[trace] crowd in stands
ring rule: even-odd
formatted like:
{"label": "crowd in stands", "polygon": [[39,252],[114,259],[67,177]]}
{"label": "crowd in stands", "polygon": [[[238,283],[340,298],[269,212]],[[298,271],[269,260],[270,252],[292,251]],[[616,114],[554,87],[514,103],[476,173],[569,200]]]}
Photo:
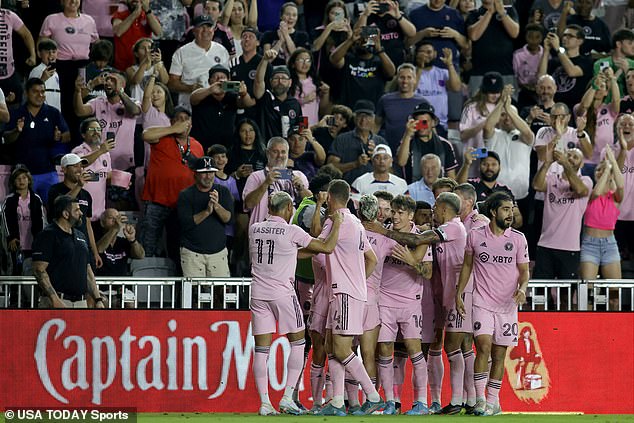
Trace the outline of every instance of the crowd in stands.
{"label": "crowd in stands", "polygon": [[417,210],[430,210],[438,194],[467,182],[475,188],[471,209],[498,190],[511,194],[515,202],[513,226],[528,237],[533,279],[622,278],[621,262],[634,259],[634,6],[633,1],[555,0],[294,0],[67,0],[43,2],[8,0],[0,11],[0,117],[0,194],[3,200],[2,274],[32,275],[33,241],[53,218],[56,197],[67,195],[78,200],[83,216],[78,228],[85,235],[95,276],[124,276],[130,274],[128,259],[168,256],[186,276],[221,277],[250,275],[247,241],[248,226],[266,219],[269,195],[281,190],[289,193],[298,209],[304,200],[314,200],[332,178],[346,180],[354,190],[349,207],[354,210],[361,195],[377,193],[381,213],[391,199],[381,196],[407,194],[417,201]]}

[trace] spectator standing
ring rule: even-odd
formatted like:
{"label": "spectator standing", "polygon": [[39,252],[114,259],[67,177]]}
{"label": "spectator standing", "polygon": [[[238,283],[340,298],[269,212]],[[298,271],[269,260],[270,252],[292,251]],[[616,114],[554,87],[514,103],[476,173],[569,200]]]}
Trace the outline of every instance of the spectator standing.
{"label": "spectator standing", "polygon": [[148,165],[143,195],[144,207],[144,216],[140,237],[147,256],[157,256],[160,251],[158,243],[164,228],[167,232],[168,255],[175,258],[179,253],[172,248],[178,244],[178,227],[175,213],[179,192],[194,183],[193,173],[191,169],[197,158],[202,157],[204,153],[203,148],[198,141],[190,137],[191,121],[191,113],[186,109],[177,107],[169,127],[158,127],[148,128],[143,134],[143,139],[151,145],[150,161]]}
{"label": "spectator standing", "polygon": [[514,74],[519,88],[518,101],[520,109],[528,103],[534,102],[535,94],[539,65],[543,52],[542,42],[544,37],[543,28],[537,24],[528,24],[525,29],[525,36],[526,44],[521,48],[514,51],[513,56],[513,64]]}
{"label": "spectator standing", "polygon": [[89,221],[92,216],[92,198],[89,192],[83,188],[87,181],[88,174],[83,172],[83,167],[87,164],[86,160],[82,159],[77,155],[72,152],[63,156],[61,160],[61,166],[64,173],[64,177],[63,181],[51,186],[49,192],[47,201],[49,213],[53,214],[53,219],[57,218],[55,202],[56,198],[63,196],[69,196],[77,201],[81,210],[81,214],[76,225],[77,229],[83,233],[85,239],[88,243],[88,247],[94,260],[89,261],[97,267],[101,267],[102,263],[97,250],[93,231]]}
{"label": "spectator standing", "polygon": [[[584,29],[576,25],[568,25],[561,36],[561,48],[559,37],[554,33],[549,33],[544,40],[544,48],[542,57],[540,62],[538,75],[541,76],[547,73],[553,76],[557,84],[557,93],[555,97],[555,101],[566,103],[570,109],[581,100],[586,88],[592,77],[592,59],[580,54],[580,47],[584,41]],[[549,60],[552,51],[555,57]]]}
{"label": "spectator standing", "polygon": [[387,191],[395,196],[407,194],[407,184],[405,180],[391,173],[392,163],[392,152],[389,146],[384,144],[378,144],[374,149],[372,156],[372,171],[364,174],[355,179],[351,186],[355,192],[361,195],[368,194],[372,194],[376,191]]}
{"label": "spectator standing", "polygon": [[481,84],[482,78],[486,73],[494,71],[501,74],[505,84],[515,84],[512,59],[514,48],[514,40],[518,37],[520,28],[517,12],[513,6],[505,6],[502,0],[483,0],[480,8],[470,12],[466,22],[467,31],[472,44],[472,59],[473,67],[469,81],[469,92],[473,95]]}
{"label": "spectator standing", "polygon": [[46,215],[43,200],[32,190],[33,179],[28,169],[23,166],[17,166],[9,178],[9,185],[11,192],[4,200],[2,207],[2,211],[7,231],[7,246],[13,260],[13,275],[23,275],[28,276],[32,275],[32,261],[31,257],[33,240],[42,230],[46,221]]}
{"label": "spectator standing", "polygon": [[54,165],[54,159],[57,154],[62,154],[69,150],[68,145],[70,134],[64,118],[59,110],[44,103],[45,97],[45,85],[43,81],[35,77],[27,81],[25,88],[27,100],[25,104],[11,113],[11,119],[5,129],[4,138],[5,142],[10,143],[17,142],[16,162],[24,164],[31,171],[33,178],[33,189],[43,200],[47,202],[49,188],[59,181]]}
{"label": "spectator standing", "polygon": [[3,47],[0,51],[0,87],[6,95],[7,99],[7,103],[20,105],[22,101],[22,84],[20,76],[15,73],[15,65],[13,47],[13,32],[15,31],[22,39],[29,55],[26,60],[26,64],[31,67],[35,66],[36,62],[35,45],[32,34],[24,23],[17,14],[8,9],[0,8],[0,36],[4,43]]}
{"label": "spectator standing", "polygon": [[437,57],[437,53],[431,41],[423,40],[416,45],[416,49],[417,83],[415,93],[421,96],[432,105],[439,119],[439,124],[436,130],[446,137],[448,128],[450,92],[458,92],[461,88],[461,82],[460,77],[454,64],[451,49],[445,48],[440,59],[444,67],[439,67],[433,64]]}
{"label": "spectator standing", "polygon": [[277,56],[277,52],[273,50],[267,50],[257,67],[253,91],[260,112],[259,120],[264,139],[269,139],[273,137],[287,137],[290,129],[296,125],[302,113],[301,107],[298,101],[288,94],[292,83],[290,72],[286,66],[276,66],[271,70],[270,89],[265,84],[265,77],[268,66]]}
{"label": "spectator standing", "polygon": [[634,68],[627,70],[625,79],[626,81],[626,91],[627,95],[623,96],[620,103],[620,110],[622,113],[626,113],[630,114],[634,113]]}
{"label": "spectator standing", "polygon": [[343,131],[348,130],[349,124],[352,120],[353,116],[352,110],[346,106],[337,104],[332,107],[331,114],[323,117],[317,125],[311,128],[313,135],[327,153],[329,151],[331,146],[336,137]]}
{"label": "spectator standing", "polygon": [[114,139],[109,139],[102,143],[101,140],[101,126],[96,118],[87,118],[80,124],[80,132],[84,142],[71,151],[84,159],[88,162],[83,169],[89,174],[87,182],[83,187],[92,197],[92,220],[95,221],[100,218],[106,208],[106,195],[107,185],[110,181],[112,168],[111,163],[110,151],[116,146]]}
{"label": "spectator standing", "polygon": [[289,144],[289,156],[288,167],[303,172],[309,181],[315,176],[320,166],[324,164],[326,159],[326,153],[322,146],[315,140],[310,129],[297,129],[291,130],[288,140]]}
{"label": "spectator standing", "polygon": [[441,160],[443,170],[445,175],[451,178],[455,177],[455,170],[458,166],[452,146],[447,140],[441,137],[436,133],[435,128],[438,124],[438,119],[435,113],[434,107],[425,101],[416,107],[412,113],[412,118],[408,121],[406,129],[397,152],[397,165],[404,168],[405,179],[410,183],[419,180],[421,177],[419,164],[422,157],[430,153],[437,155]]}
{"label": "spectator standing", "polygon": [[[224,47],[228,52],[231,59],[235,59],[236,53],[232,31],[225,25],[229,22],[229,17],[226,12],[226,9],[223,10],[224,0],[204,0],[198,5],[202,5],[202,15],[210,16],[213,21],[216,22],[214,33],[214,41]],[[196,7],[194,11],[194,17],[198,16]]]}
{"label": "spectator standing", "polygon": [[[595,2],[592,0],[567,0],[562,3],[564,3],[562,13],[557,23],[558,29],[558,33],[562,35],[567,25],[578,25],[584,29],[584,41],[579,52],[583,55],[591,54],[591,52],[602,53],[609,53],[611,49],[611,34],[609,28],[603,20],[592,13]],[[574,4],[574,14],[570,13],[573,7]]]}
{"label": "spectator standing", "polygon": [[595,76],[609,65],[617,78],[621,94],[622,96],[627,92],[626,87],[626,75],[629,69],[634,68],[634,30],[630,29],[622,29],[615,32],[612,37],[612,50],[610,56],[594,62],[593,71]]}
{"label": "spectator standing", "polygon": [[548,30],[556,30],[566,3],[566,0],[535,0],[532,5],[530,12],[530,16],[535,16],[535,12],[538,10],[541,12],[539,21],[534,23],[542,24],[541,25]]}
{"label": "spectator standing", "polygon": [[404,63],[397,68],[395,79],[396,85],[396,91],[387,93],[381,96],[378,101],[375,119],[375,128],[378,133],[384,125],[384,136],[391,149],[396,150],[402,137],[405,125],[413,109],[420,103],[426,101],[422,94],[415,92],[417,71],[415,67],[409,63]]}
{"label": "spectator standing", "polygon": [[104,300],[99,292],[93,272],[90,265],[90,249],[83,232],[77,229],[76,225],[82,220],[82,213],[78,200],[66,195],[63,195],[56,199],[52,212],[53,221],[35,238],[33,246],[33,261],[34,275],[41,290],[41,294],[38,304],[39,308],[87,308],[86,299],[88,295],[94,300],[96,308],[104,308]]}
{"label": "spectator standing", "polygon": [[197,160],[194,169],[195,184],[181,191],[178,196],[177,208],[181,234],[180,239],[180,256],[184,277],[230,277],[228,254],[226,243],[225,228],[232,218],[233,210],[233,200],[230,192],[226,187],[214,183],[215,175],[217,169],[212,157],[204,156]]}
{"label": "spectator standing", "polygon": [[[634,198],[634,115],[628,114],[624,114],[620,116],[615,125],[618,136],[620,149],[617,158],[618,168],[620,169],[624,179],[624,199],[628,199]],[[634,238],[630,235],[634,227],[634,206],[631,201],[626,201],[621,202],[620,209],[620,214],[617,221],[615,229],[615,235],[620,248],[625,252],[629,251],[629,257],[631,261],[634,254]]]}
{"label": "spectator standing", "polygon": [[166,84],[168,82],[169,76],[162,60],[162,54],[158,44],[153,42],[150,38],[140,38],[132,47],[134,58],[134,64],[125,69],[125,73],[130,87],[130,97],[136,101],[141,102],[143,97],[143,92],[150,76],[156,74],[156,81]]}
{"label": "spectator standing", "polygon": [[[103,262],[103,266],[95,271],[96,276],[115,276],[122,277],[129,276],[128,259],[143,259],[145,255],[143,247],[136,237],[136,228],[127,222],[127,216],[119,213],[116,209],[110,208],[104,211],[99,218],[99,222],[94,224],[94,231],[98,250]],[[117,235],[121,232],[123,236]]]}
{"label": "spectator standing", "polygon": [[[285,65],[287,61],[296,49],[302,47],[308,49],[310,48],[310,38],[306,32],[296,29],[298,18],[298,5],[292,2],[285,2],[280,9],[280,14],[279,25],[277,29],[268,31],[264,33],[261,41],[263,46],[264,51],[272,49],[277,51],[278,55],[273,64],[276,65]],[[267,5],[268,8],[273,5]]]}
{"label": "spectator standing", "polygon": [[385,82],[393,77],[395,73],[395,66],[382,47],[380,30],[376,35],[361,36],[363,31],[359,28],[348,34],[349,38],[337,47],[330,55],[330,61],[333,66],[341,71],[340,76],[342,80],[342,90],[340,102],[350,108],[360,99],[368,100],[375,104],[383,93]]}
{"label": "spectator standing", "polygon": [[288,61],[292,83],[289,93],[298,100],[302,109],[302,116],[307,117],[309,126],[317,125],[320,115],[324,115],[330,108],[330,104],[329,87],[320,81],[312,62],[313,61],[311,52],[303,48],[297,48],[290,57]]}
{"label": "spectator standing", "polygon": [[424,201],[432,207],[435,202],[435,197],[432,188],[433,183],[440,177],[441,177],[443,172],[442,163],[439,157],[433,153],[429,153],[420,158],[420,172],[422,176],[419,180],[412,183],[407,187],[410,196],[416,201]]}
{"label": "spectator standing", "polygon": [[225,85],[229,79],[230,73],[229,69],[222,65],[215,65],[209,69],[208,87],[204,88],[199,88],[191,94],[190,100],[192,108],[192,136],[200,142],[205,151],[214,144],[221,144],[229,148],[231,142],[238,108],[239,109],[255,106],[255,100],[250,97],[245,84],[241,82],[238,91],[226,90]]}
{"label": "spectator standing", "polygon": [[160,36],[161,49],[166,69],[169,69],[171,65],[173,54],[181,44],[181,40],[184,38],[189,22],[189,18],[187,8],[191,6],[192,1],[188,0],[150,0],[150,8],[161,24],[161,38]]}
{"label": "spectator standing", "polygon": [[48,39],[38,42],[38,53],[41,63],[32,69],[29,75],[29,79],[34,78],[38,78],[45,82],[46,90],[46,96],[45,103],[61,111],[61,94],[59,82],[59,76],[56,71],[57,51],[57,46],[54,40]]}
{"label": "spectator standing", "polygon": [[172,60],[168,85],[171,90],[178,93],[178,106],[190,109],[189,97],[192,92],[199,88],[207,86],[209,68],[217,64],[229,67],[229,54],[223,46],[213,41],[215,23],[208,15],[202,15],[195,18],[193,22],[194,41],[179,48],[174,54]]}
{"label": "spectator standing", "polygon": [[384,138],[372,132],[375,111],[373,103],[367,100],[359,100],[355,103],[354,112],[354,117],[355,127],[351,131],[340,133],[332,144],[328,153],[327,163],[331,163],[343,173],[343,179],[351,182],[363,174],[371,171],[371,166],[369,162],[374,150],[375,146],[379,144],[386,144]]}
{"label": "spectator standing", "polygon": [[[544,163],[540,168],[533,181],[533,186],[536,191],[545,192],[546,198],[544,205],[543,224],[539,241],[537,245],[536,264],[532,276],[537,279],[577,279],[579,272],[580,256],[580,238],[583,215],[589,200],[593,185],[592,180],[587,176],[581,176],[579,171],[583,163],[583,155],[580,150],[572,148],[563,152],[555,147],[553,142],[546,146],[546,154]],[[548,169],[555,160],[564,168],[563,173],[548,173]]]}
{"label": "spectator standing", "polygon": [[243,52],[241,38],[243,31],[248,27],[256,28],[258,18],[257,1],[248,3],[244,0],[228,0],[225,6],[224,17],[228,16],[227,24],[232,34],[236,56],[239,57]]}
{"label": "spectator standing", "polygon": [[596,184],[593,189],[584,216],[584,222],[580,258],[580,277],[584,280],[592,280],[597,278],[599,271],[604,279],[622,279],[621,262],[617,243],[614,234],[615,225],[620,212],[618,207],[623,200],[624,186],[624,180],[611,148],[607,146],[605,152],[605,157],[597,167],[595,173]]}
{"label": "spectator standing", "polygon": [[112,27],[114,35],[114,48],[115,46],[114,66],[122,72],[134,64],[133,47],[138,40],[142,38],[148,38],[153,35],[157,37],[161,37],[161,25],[158,19],[154,14],[150,6],[150,0],[126,0],[127,10],[118,10],[112,16]]}
{"label": "spectator standing", "polygon": [[557,88],[555,81],[550,75],[546,74],[539,77],[535,88],[536,98],[536,103],[527,105],[521,110],[520,115],[529,124],[532,131],[536,134],[541,128],[550,126],[550,116],[551,110],[555,103],[554,98]]}

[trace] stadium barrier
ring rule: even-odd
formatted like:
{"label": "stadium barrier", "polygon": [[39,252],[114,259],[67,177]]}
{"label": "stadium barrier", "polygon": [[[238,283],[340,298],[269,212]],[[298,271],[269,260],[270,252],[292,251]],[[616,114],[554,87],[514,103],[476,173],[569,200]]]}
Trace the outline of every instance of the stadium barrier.
{"label": "stadium barrier", "polygon": [[[12,309],[0,311],[0,355],[3,359],[3,370],[0,374],[0,408],[89,408],[93,407],[134,408],[141,412],[257,412],[259,400],[252,373],[254,341],[251,335],[250,313],[245,311],[147,310],[28,310]],[[634,330],[634,313],[519,312],[519,326],[508,328],[518,339],[518,346],[508,350],[501,396],[501,407],[506,412],[535,412],[632,413],[634,409],[634,362],[626,357],[631,349]],[[274,337],[268,366],[271,397],[274,405],[280,400],[286,381],[284,365],[291,346],[285,337]],[[311,406],[308,372],[306,370],[299,396],[306,406]],[[412,387],[408,382],[403,389],[402,402],[406,410],[412,402]],[[449,401],[449,375],[446,371],[443,383],[443,405]],[[408,366],[406,381],[410,380],[411,370]]]}
{"label": "stadium barrier", "polygon": [[[107,302],[108,308],[122,308],[217,309],[248,309],[250,286],[250,278],[196,278],[174,277],[98,277],[97,282]],[[530,280],[527,295],[527,303],[521,307],[519,311],[564,311],[568,310],[589,311],[616,311],[633,310],[634,300],[634,279],[607,280],[601,279],[595,281],[573,280]],[[33,277],[7,276],[0,276],[0,307],[33,308],[37,307],[37,283]]]}

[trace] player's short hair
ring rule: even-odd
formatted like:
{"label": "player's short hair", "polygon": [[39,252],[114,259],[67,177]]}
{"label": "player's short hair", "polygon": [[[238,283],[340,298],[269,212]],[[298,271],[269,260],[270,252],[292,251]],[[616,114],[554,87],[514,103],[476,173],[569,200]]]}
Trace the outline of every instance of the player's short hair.
{"label": "player's short hair", "polygon": [[379,191],[375,191],[373,195],[379,200],[383,200],[391,203],[395,196],[387,191],[381,190]]}
{"label": "player's short hair", "polygon": [[358,212],[359,216],[362,221],[374,221],[378,214],[378,199],[374,195],[370,194],[365,194],[361,196],[359,201]]}
{"label": "player's short hair", "polygon": [[503,202],[508,201],[513,202],[513,198],[507,193],[502,191],[497,191],[488,196],[484,203],[484,209],[483,214],[485,214],[488,218],[493,219],[492,211],[496,211],[501,206]]}
{"label": "player's short hair", "polygon": [[452,192],[457,193],[466,199],[470,199],[475,205],[475,203],[477,199],[477,194],[475,189],[472,184],[467,183],[463,183],[456,186]]}
{"label": "player's short hair", "polygon": [[416,209],[416,201],[412,198],[408,196],[402,195],[397,195],[391,202],[391,206],[393,210],[402,210],[414,213]]}
{"label": "player's short hair", "polygon": [[328,192],[331,197],[338,202],[343,204],[347,204],[350,194],[350,187],[348,183],[344,180],[340,179],[335,179],[330,182],[328,188]]}
{"label": "player's short hair", "polygon": [[293,201],[291,197],[287,192],[283,191],[279,191],[270,195],[268,203],[269,211],[274,214],[281,212],[287,205]]}
{"label": "player's short hair", "polygon": [[440,189],[444,188],[450,190],[448,191],[453,191],[458,184],[455,180],[447,177],[441,177],[443,178],[438,178],[432,185],[432,192],[434,192],[438,189]]}
{"label": "player's short hair", "polygon": [[62,195],[57,197],[54,201],[53,206],[53,218],[58,219],[62,217],[64,211],[70,211],[73,203],[78,203],[79,200],[68,195]]}
{"label": "player's short hair", "polygon": [[461,201],[460,197],[456,194],[452,192],[443,192],[438,196],[436,200],[436,204],[442,203],[448,205],[457,215],[460,211],[461,205]]}

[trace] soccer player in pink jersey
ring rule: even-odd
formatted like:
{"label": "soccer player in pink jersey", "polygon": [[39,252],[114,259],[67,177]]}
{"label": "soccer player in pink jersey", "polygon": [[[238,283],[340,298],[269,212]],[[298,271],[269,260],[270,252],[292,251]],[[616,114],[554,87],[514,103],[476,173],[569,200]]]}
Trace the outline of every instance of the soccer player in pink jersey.
{"label": "soccer player in pink jersey", "polygon": [[[474,379],[477,401],[474,411],[475,415],[500,415],[499,394],[501,388],[507,347],[517,345],[518,329],[517,307],[526,301],[526,290],[529,280],[529,264],[528,248],[525,237],[522,233],[511,228],[513,221],[513,200],[508,194],[497,192],[486,198],[485,207],[491,221],[489,225],[472,230],[468,233],[463,265],[455,298],[456,309],[462,317],[466,318],[466,309],[463,296],[471,277],[474,285],[472,318],[477,352],[474,368]],[[489,355],[493,360],[487,382],[487,372]],[[485,399],[485,387],[488,393]]]}
{"label": "soccer player in pink jersey", "polygon": [[[415,383],[415,402],[413,408],[406,414],[428,414],[427,401],[427,365],[421,345],[421,336],[423,328],[423,320],[421,302],[423,295],[431,295],[423,291],[423,277],[429,279],[432,272],[431,253],[425,244],[412,251],[399,245],[393,245],[391,253],[385,260],[381,280],[379,298],[379,310],[381,318],[381,328],[379,334],[379,375],[385,392],[386,400],[384,414],[396,414],[394,394],[394,375],[393,364],[394,343],[400,330],[407,353],[413,363]],[[418,232],[412,219],[416,208],[416,202],[410,197],[399,195],[391,203],[392,211],[393,231],[402,232]],[[372,225],[377,227],[379,233],[387,231],[379,225]],[[427,253],[428,257],[424,260]]]}
{"label": "soccer player in pink jersey", "polygon": [[256,385],[261,400],[260,415],[278,414],[269,401],[267,363],[273,334],[279,324],[278,334],[286,334],[291,344],[291,350],[287,365],[287,385],[279,405],[280,411],[290,414],[301,414],[301,410],[295,403],[292,398],[296,383],[302,372],[304,360],[304,323],[301,310],[293,286],[298,249],[303,248],[315,253],[330,253],[334,250],[343,218],[338,212],[332,215],[331,229],[324,240],[313,238],[297,226],[288,224],[293,215],[294,210],[292,198],[285,192],[276,192],[269,197],[269,216],[265,221],[252,225],[249,229],[249,242],[252,267],[251,301],[250,305],[255,346],[255,353],[253,367]]}
{"label": "soccer player in pink jersey", "polygon": [[[320,411],[320,415],[333,415],[342,416],[346,414],[344,406],[344,380],[346,371],[361,385],[368,399],[355,414],[359,415],[370,414],[382,406],[383,402],[366,371],[360,358],[353,353],[352,348],[353,337],[363,334],[363,315],[367,298],[366,275],[372,274],[377,262],[376,257],[367,239],[365,231],[359,220],[351,214],[347,207],[350,195],[350,187],[344,180],[333,180],[329,185],[327,201],[329,213],[340,212],[344,217],[344,223],[341,228],[339,241],[332,254],[326,256],[326,270],[327,280],[331,285],[333,295],[330,302],[326,338],[326,345],[329,352],[329,368],[333,385],[333,399]],[[332,229],[332,225],[327,221],[319,238],[324,238]]]}

